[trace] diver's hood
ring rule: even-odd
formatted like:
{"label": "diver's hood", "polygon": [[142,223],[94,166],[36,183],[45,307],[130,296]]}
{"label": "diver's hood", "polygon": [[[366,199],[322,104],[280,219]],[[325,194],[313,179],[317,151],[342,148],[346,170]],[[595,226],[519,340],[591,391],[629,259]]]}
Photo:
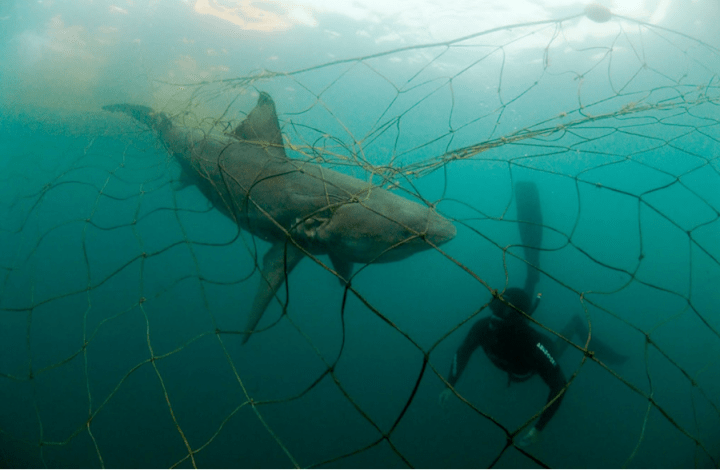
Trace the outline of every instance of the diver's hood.
{"label": "diver's hood", "polygon": [[518,311],[518,310],[528,315],[532,315],[534,309],[530,297],[526,292],[519,288],[510,288],[500,295],[503,300],[494,297],[489,306],[491,311],[494,316],[502,320],[519,319],[524,318]]}

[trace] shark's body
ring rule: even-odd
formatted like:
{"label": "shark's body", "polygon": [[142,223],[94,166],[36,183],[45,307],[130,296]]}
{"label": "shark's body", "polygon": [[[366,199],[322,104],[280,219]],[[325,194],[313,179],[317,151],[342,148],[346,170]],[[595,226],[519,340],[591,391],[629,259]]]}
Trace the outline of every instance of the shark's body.
{"label": "shark's body", "polygon": [[218,210],[233,220],[242,228],[273,244],[265,255],[262,271],[263,278],[253,304],[243,343],[249,338],[270,301],[287,276],[306,253],[329,256],[335,270],[343,282],[350,280],[353,263],[387,262],[401,259],[451,240],[457,234],[454,225],[431,209],[355,178],[311,163],[291,159],[286,156],[273,101],[267,93],[261,93],[257,105],[242,123],[225,140],[177,126],[163,113],[158,113],[147,107],[125,104],[105,106],[105,110],[125,113],[154,129],[167,149],[181,165],[183,182],[196,185]]}

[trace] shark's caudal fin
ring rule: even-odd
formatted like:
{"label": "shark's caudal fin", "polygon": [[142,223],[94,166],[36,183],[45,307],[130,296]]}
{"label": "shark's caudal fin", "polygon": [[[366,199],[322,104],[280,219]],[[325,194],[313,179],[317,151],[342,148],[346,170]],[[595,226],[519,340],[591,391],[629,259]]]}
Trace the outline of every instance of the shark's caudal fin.
{"label": "shark's caudal fin", "polygon": [[534,182],[523,181],[515,183],[515,191],[517,210],[517,218],[519,222],[519,230],[525,254],[525,258],[528,263],[528,269],[524,291],[533,297],[536,285],[539,281],[539,262],[540,250],[542,243],[542,227],[543,221],[538,190]]}
{"label": "shark's caudal fin", "polygon": [[162,131],[172,126],[171,122],[165,113],[157,112],[149,107],[140,105],[124,104],[105,105],[101,109],[111,112],[120,112],[126,114],[152,129]]}
{"label": "shark's caudal fin", "polygon": [[280,286],[284,283],[286,278],[304,256],[304,254],[292,244],[287,242],[275,242],[264,256],[260,282],[246,326],[245,334],[241,343],[245,344],[251,336],[253,331],[259,322],[269,303],[275,295]]}

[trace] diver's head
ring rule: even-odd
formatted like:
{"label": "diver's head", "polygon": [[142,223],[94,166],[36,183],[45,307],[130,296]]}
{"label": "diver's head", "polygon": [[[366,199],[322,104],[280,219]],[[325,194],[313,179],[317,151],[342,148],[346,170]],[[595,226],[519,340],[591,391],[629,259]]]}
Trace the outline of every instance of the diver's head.
{"label": "diver's head", "polygon": [[531,316],[531,308],[532,308],[530,296],[523,290],[519,288],[510,288],[501,294],[505,302],[495,297],[489,305],[491,311],[495,317],[505,320],[521,320],[526,318],[514,308],[510,307],[507,303],[511,304],[519,310]]}

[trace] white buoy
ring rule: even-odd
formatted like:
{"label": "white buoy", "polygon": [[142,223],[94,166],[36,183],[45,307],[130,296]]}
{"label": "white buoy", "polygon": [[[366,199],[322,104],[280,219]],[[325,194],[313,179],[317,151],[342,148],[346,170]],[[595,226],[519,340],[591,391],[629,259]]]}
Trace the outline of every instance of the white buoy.
{"label": "white buoy", "polygon": [[597,3],[586,5],[585,10],[585,14],[587,18],[595,22],[599,23],[603,23],[609,21],[613,16],[609,9]]}

